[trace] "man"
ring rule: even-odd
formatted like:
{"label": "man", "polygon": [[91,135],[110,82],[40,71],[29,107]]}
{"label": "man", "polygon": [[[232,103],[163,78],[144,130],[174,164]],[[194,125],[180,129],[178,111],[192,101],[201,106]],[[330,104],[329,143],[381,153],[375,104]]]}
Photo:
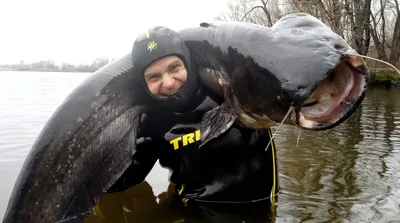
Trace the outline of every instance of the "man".
{"label": "man", "polygon": [[200,150],[198,148],[200,144],[200,128],[202,118],[206,112],[221,104],[223,100],[203,87],[198,77],[195,62],[191,60],[190,52],[179,38],[179,34],[170,29],[163,27],[156,27],[137,37],[132,50],[132,56],[134,71],[137,76],[140,87],[147,91],[147,100],[159,106],[159,111],[145,116],[141,121],[139,136],[143,142],[138,144],[133,163],[119,180],[112,187],[109,192],[121,191],[143,182],[157,160],[164,167],[171,171],[170,182],[175,184],[176,196],[187,205],[220,204],[246,204],[260,202],[275,202],[275,197],[278,192],[277,166],[274,143],[270,143],[270,148],[266,149],[270,141],[271,131],[257,131],[241,127],[235,124],[225,133],[219,137],[209,142]]}

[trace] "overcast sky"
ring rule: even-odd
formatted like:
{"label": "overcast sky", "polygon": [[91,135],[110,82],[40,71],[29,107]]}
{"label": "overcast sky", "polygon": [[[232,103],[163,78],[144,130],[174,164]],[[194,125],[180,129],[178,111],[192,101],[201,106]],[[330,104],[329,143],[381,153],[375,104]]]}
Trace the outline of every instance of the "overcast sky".
{"label": "overcast sky", "polygon": [[75,64],[90,63],[98,56],[118,57],[130,51],[135,37],[146,28],[157,25],[165,25],[177,30],[192,25],[197,25],[203,21],[210,21],[226,9],[229,0],[160,0],[156,1],[132,0],[0,0],[0,64],[17,63],[21,60],[32,62],[44,59],[54,59],[57,63],[61,61]]}

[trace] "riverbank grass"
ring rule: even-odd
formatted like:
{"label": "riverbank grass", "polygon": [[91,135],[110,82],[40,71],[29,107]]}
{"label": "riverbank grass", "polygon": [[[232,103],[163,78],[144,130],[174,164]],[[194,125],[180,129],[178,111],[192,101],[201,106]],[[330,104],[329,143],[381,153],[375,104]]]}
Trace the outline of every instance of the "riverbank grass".
{"label": "riverbank grass", "polygon": [[370,85],[387,85],[400,87],[400,74],[396,72],[396,71],[392,69],[380,68],[370,68],[369,71],[370,69],[371,78]]}

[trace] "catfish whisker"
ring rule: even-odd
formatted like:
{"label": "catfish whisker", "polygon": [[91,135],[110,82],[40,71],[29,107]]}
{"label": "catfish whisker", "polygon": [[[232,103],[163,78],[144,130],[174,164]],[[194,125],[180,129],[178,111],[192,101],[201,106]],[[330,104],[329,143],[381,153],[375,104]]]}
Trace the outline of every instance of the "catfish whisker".
{"label": "catfish whisker", "polygon": [[268,150],[269,146],[271,143],[273,139],[279,130],[282,125],[289,115],[294,108],[295,107],[291,106],[283,119],[279,125],[277,129],[273,135],[272,136],[265,150],[266,151]]}
{"label": "catfish whisker", "polygon": [[128,223],[127,213],[129,212],[133,212],[131,210],[126,207],[126,206],[125,204],[122,208],[124,216],[125,222],[126,223]]}
{"label": "catfish whisker", "polygon": [[299,129],[299,134],[298,135],[296,147],[298,147],[299,141],[300,139],[301,129]]}
{"label": "catfish whisker", "polygon": [[353,54],[345,53],[345,55],[356,56],[361,57],[366,59],[370,59],[378,62],[383,63],[391,67],[399,74],[400,74],[400,70],[398,69],[393,65],[385,61],[371,57],[362,55]]}

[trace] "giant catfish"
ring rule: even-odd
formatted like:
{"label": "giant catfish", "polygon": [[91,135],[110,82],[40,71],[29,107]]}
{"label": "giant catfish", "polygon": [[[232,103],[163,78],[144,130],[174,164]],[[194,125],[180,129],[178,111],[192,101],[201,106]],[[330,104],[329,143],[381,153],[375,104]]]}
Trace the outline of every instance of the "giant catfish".
{"label": "giant catfish", "polygon": [[[294,108],[285,124],[313,130],[320,130],[332,128],[347,119],[355,110],[363,100],[369,79],[368,70],[364,62],[344,40],[316,18],[303,13],[284,16],[270,28],[247,23],[233,22],[203,23],[199,26],[188,28],[178,31],[195,58],[199,75],[206,86],[221,95],[226,101],[220,107],[210,111],[204,119],[203,143],[223,132],[235,121],[250,128],[266,128],[280,122],[292,107]],[[131,55],[127,54],[101,68],[74,90],[57,109],[44,127],[26,158],[11,195],[3,222],[10,223],[69,222],[78,221],[85,213],[89,213],[101,197],[124,172],[131,163],[135,147],[141,115],[152,109],[142,98],[141,91],[136,87],[132,71]]]}

